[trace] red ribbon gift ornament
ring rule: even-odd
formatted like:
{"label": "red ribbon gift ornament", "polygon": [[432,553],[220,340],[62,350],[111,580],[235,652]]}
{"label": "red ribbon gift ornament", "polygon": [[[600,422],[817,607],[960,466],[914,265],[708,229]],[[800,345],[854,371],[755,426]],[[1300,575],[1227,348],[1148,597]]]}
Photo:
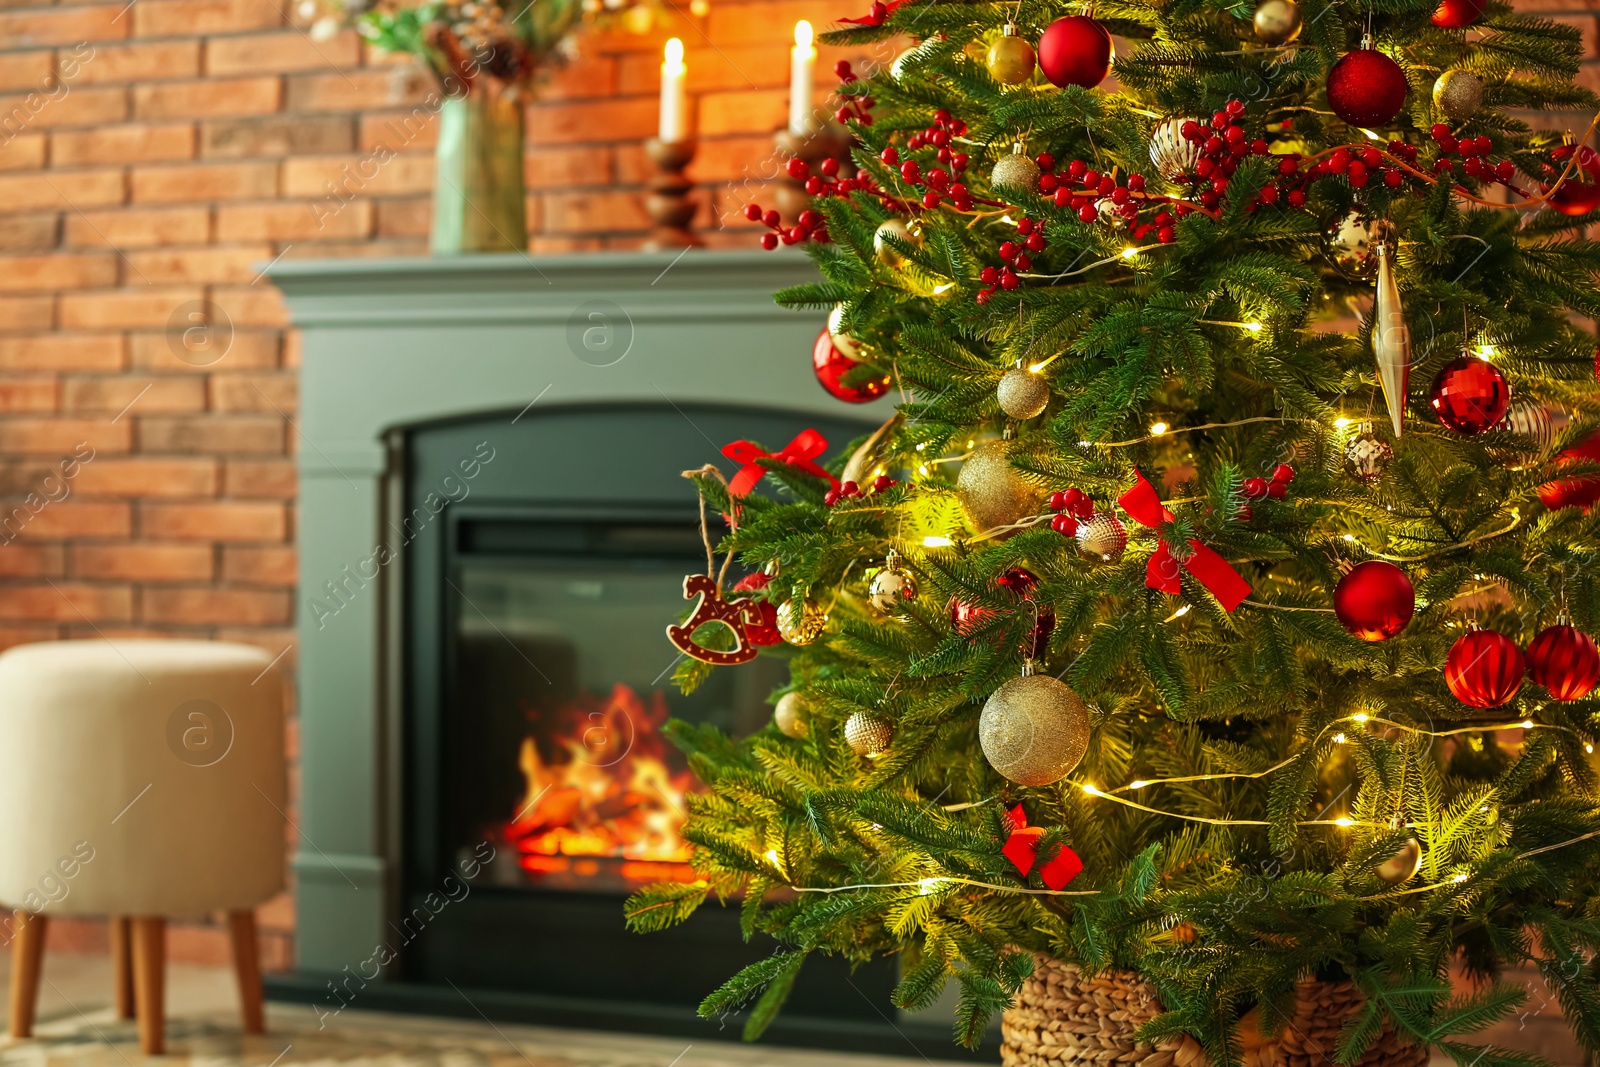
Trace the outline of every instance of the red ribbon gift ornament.
{"label": "red ribbon gift ornament", "polygon": [[827,449],[827,441],[816,429],[805,429],[777,453],[769,453],[753,442],[745,440],[736,441],[723,447],[722,454],[740,464],[740,468],[729,484],[730,495],[737,498],[748,494],[766,473],[766,468],[757,460],[768,459],[788,464],[816,477],[825,479],[833,486],[837,486],[837,480],[814,461]]}
{"label": "red ribbon gift ornament", "polygon": [[[1024,879],[1031,872],[1037,859],[1038,841],[1048,832],[1042,827],[1029,827],[1023,807],[1020,803],[1008,812],[1014,829],[1000,851],[1017,867]],[[1057,854],[1039,868],[1040,877],[1048,888],[1059,891],[1069,884],[1083,869],[1083,863],[1075,852],[1063,844]]]}
{"label": "red ribbon gift ornament", "polygon": [[[1251,587],[1225,559],[1198,540],[1189,541],[1190,554],[1181,561],[1174,557],[1164,540],[1158,539],[1158,550],[1150,557],[1147,567],[1147,586],[1174,595],[1181,594],[1180,568],[1187,571],[1218,599],[1227,612],[1231,612],[1252,592]],[[1155,528],[1174,520],[1174,515],[1162,504],[1154,487],[1141,472],[1136,471],[1137,483],[1120,497],[1118,503],[1131,517],[1145,526]]]}

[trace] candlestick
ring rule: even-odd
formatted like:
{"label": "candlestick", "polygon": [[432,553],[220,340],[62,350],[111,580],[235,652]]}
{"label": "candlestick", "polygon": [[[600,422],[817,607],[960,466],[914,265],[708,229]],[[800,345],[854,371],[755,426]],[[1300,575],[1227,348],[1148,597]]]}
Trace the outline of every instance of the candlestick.
{"label": "candlestick", "polygon": [[697,209],[697,204],[689,197],[694,184],[682,173],[694,157],[697,145],[692,139],[673,142],[651,139],[645,142],[646,154],[657,167],[657,174],[649,180],[645,206],[656,227],[645,246],[645,250],[660,251],[675,250],[690,246],[701,246],[705,243],[693,233],[689,225]]}
{"label": "candlestick", "polygon": [[795,135],[804,135],[811,126],[813,76],[817,53],[813,45],[813,32],[811,24],[805,19],[796,23],[794,35],[795,43],[791,51],[791,75],[788,129]]}
{"label": "candlestick", "polygon": [[679,38],[671,38],[666,42],[661,70],[660,108],[658,139],[666,143],[674,143],[684,140],[687,134],[686,66],[684,59],[684,46]]}

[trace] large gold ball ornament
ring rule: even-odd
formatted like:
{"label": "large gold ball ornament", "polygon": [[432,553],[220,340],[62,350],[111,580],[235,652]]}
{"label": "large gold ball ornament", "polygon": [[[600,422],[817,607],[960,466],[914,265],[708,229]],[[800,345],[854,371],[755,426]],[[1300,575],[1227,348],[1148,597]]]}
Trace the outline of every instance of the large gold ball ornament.
{"label": "large gold ball ornament", "polygon": [[1121,558],[1127,542],[1127,534],[1123,523],[1109,512],[1100,512],[1078,525],[1076,536],[1079,552],[1085,559],[1098,563],[1115,563]]}
{"label": "large gold ball ornament", "polygon": [[774,722],[781,733],[789,737],[798,739],[806,737],[809,732],[809,723],[803,702],[798,692],[789,692],[780,697],[774,711]]}
{"label": "large gold ball ornament", "polygon": [[827,326],[830,339],[837,350],[850,359],[858,362],[863,359],[858,341],[843,330],[844,304],[835,305],[828,315]]}
{"label": "large gold ball ornament", "polygon": [[1032,45],[1017,34],[1017,28],[1009,23],[1004,29],[1003,35],[990,46],[985,57],[986,68],[995,81],[1007,85],[1017,85],[1028,81],[1033,75],[1036,64],[1036,54]]}
{"label": "large gold ball ornament", "polygon": [[802,646],[809,645],[820,636],[827,621],[827,616],[814,601],[807,597],[789,599],[777,609],[777,627],[782,638],[791,645]]}
{"label": "large gold ball ornament", "polygon": [[1474,114],[1482,104],[1483,92],[1483,81],[1476,75],[1464,70],[1447,70],[1438,77],[1433,88],[1433,100],[1436,107],[1453,122],[1463,122]]}
{"label": "large gold ball ornament", "polygon": [[1035,160],[1022,153],[1018,145],[1018,150],[1003,156],[996,162],[991,172],[991,186],[996,190],[1009,190],[1015,192],[1031,192],[1036,190],[1042,173]]}
{"label": "large gold ball ornament", "polygon": [[921,246],[921,235],[904,220],[898,217],[888,219],[877,228],[874,237],[874,251],[880,262],[892,268],[903,267],[907,261],[900,251],[891,245],[886,238],[891,236],[907,244],[917,247]]}
{"label": "large gold ball ornament", "polygon": [[1293,42],[1301,32],[1303,22],[1300,7],[1291,0],[1264,0],[1254,9],[1253,26],[1258,39],[1269,46],[1277,46]]}
{"label": "large gold ball ornament", "polygon": [[1185,175],[1191,175],[1203,152],[1203,143],[1185,139],[1180,132],[1187,121],[1198,121],[1190,118],[1174,118],[1159,124],[1152,133],[1149,154],[1152,165],[1165,180],[1174,181]]}
{"label": "large gold ball ornament", "polygon": [[863,710],[853,713],[847,720],[844,727],[844,736],[849,746],[857,755],[872,759],[878,758],[886,752],[893,738],[894,728],[892,721],[886,716],[876,710]]}
{"label": "large gold ball ornament", "polygon": [[874,575],[869,584],[869,597],[874,608],[886,614],[898,614],[906,602],[914,599],[918,593],[918,584],[914,575],[900,565],[897,556],[892,553],[884,567]]}
{"label": "large gold ball ornament", "polygon": [[997,397],[1000,408],[1011,418],[1021,420],[1032,418],[1044,411],[1050,398],[1050,389],[1044,377],[1026,369],[1019,367],[1008,370],[997,385]]}
{"label": "large gold ball ornament", "polygon": [[1089,741],[1090,721],[1088,712],[1080,697],[1066,684],[1049,675],[1027,674],[1002,684],[985,703],[979,719],[979,742],[989,763],[1007,779],[1025,786],[1040,786],[1055,783],[1071,771],[1083,758]]}
{"label": "large gold ball ornament", "polygon": [[1326,246],[1328,254],[1334,265],[1342,274],[1354,280],[1370,280],[1376,276],[1378,264],[1377,248],[1389,237],[1390,225],[1386,220],[1371,215],[1360,209],[1352,209],[1332,223],[1326,232]]}
{"label": "large gold ball ornament", "polygon": [[977,532],[1011,525],[1038,511],[1039,494],[1010,463],[1008,443],[996,440],[979,445],[963,464],[956,483],[956,496],[966,518]]}
{"label": "large gold ball ornament", "polygon": [[1408,837],[1397,852],[1374,868],[1374,874],[1381,880],[1390,884],[1401,884],[1413,877],[1420,868],[1422,860],[1422,851],[1419,843],[1415,837]]}
{"label": "large gold ball ornament", "polygon": [[1375,435],[1370,424],[1363,426],[1345,446],[1344,455],[1346,467],[1355,478],[1368,485],[1375,485],[1381,480],[1393,458],[1393,447],[1389,442]]}

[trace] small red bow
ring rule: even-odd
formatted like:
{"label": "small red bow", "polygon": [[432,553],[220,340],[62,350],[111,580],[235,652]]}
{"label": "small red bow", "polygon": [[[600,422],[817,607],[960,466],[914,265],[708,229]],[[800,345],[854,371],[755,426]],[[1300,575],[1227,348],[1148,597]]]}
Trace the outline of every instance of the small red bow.
{"label": "small red bow", "polygon": [[903,4],[904,0],[889,0],[885,2],[881,0],[877,0],[871,5],[868,15],[857,18],[842,18],[838,21],[855,24],[869,26],[881,26],[894,11]]}
{"label": "small red bow", "polygon": [[[1173,556],[1164,540],[1159,540],[1157,551],[1151,557],[1147,566],[1147,586],[1173,595],[1181,592],[1179,568],[1186,570],[1211,592],[1228,612],[1232,612],[1251,592],[1251,587],[1226,560],[1198,540],[1190,540],[1191,555],[1180,561]],[[1155,528],[1172,521],[1174,517],[1162,504],[1154,488],[1142,473],[1136,471],[1137,483],[1120,497],[1118,503],[1133,518],[1145,526]]]}
{"label": "small red bow", "polygon": [[[1020,803],[1008,813],[1015,829],[1000,850],[1017,868],[1025,878],[1032,869],[1037,858],[1039,840],[1047,831],[1042,827],[1029,827],[1023,807]],[[1062,845],[1058,853],[1038,869],[1046,886],[1053,890],[1061,890],[1083,870],[1083,862],[1071,848]]]}
{"label": "small red bow", "polygon": [[740,464],[741,468],[729,484],[729,493],[736,498],[750,493],[767,470],[758,460],[769,459],[793,466],[814,476],[828,480],[830,485],[837,486],[837,480],[814,461],[827,449],[827,441],[816,429],[805,429],[777,453],[768,453],[755,443],[745,440],[737,441],[723,447],[722,454]]}

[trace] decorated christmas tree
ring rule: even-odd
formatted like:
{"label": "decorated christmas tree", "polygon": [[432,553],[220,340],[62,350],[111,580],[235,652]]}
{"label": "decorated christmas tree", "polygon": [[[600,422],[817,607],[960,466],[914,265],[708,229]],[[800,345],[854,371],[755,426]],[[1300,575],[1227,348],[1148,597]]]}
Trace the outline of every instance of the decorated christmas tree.
{"label": "decorated christmas tree", "polygon": [[1256,9],[1201,0],[1107,0],[1065,17],[1056,5],[892,0],[830,36],[851,46],[911,35],[921,43],[871,79],[839,70],[854,166],[791,164],[813,201],[795,225],[752,206],[766,245],[803,244],[825,280],[779,293],[782,304],[833,312],[813,357],[824,385],[845,401],[898,394],[895,418],[827,460],[816,438],[729,447],[740,473],[691,472],[707,505],[727,517],[717,561],[685,588],[704,602],[672,639],[689,654],[676,678],[684,689],[759,652],[789,659],[772,727],[742,738],[679,723],[673,733],[702,783],[685,830],[701,880],[647,887],[628,902],[630,923],[645,932],[729,901],[780,947],[706,996],[704,1014],[745,1011],[747,1035],[760,1034],[812,954],[900,959],[896,1005],[917,1010],[958,982],[957,1041],[974,1045],[1002,1009],[1008,1062],[1408,1063],[1439,1049],[1463,1065],[1538,1062],[1535,1056],[1477,1046],[1471,1034],[1517,1010],[1524,988],[1495,978],[1507,967],[1537,966],[1585,1047],[1600,1052],[1600,819],[1594,765],[1600,529],[1600,407],[1591,319],[1598,317],[1600,158],[1588,147],[1595,97],[1577,86],[1578,31],[1489,0],[1262,0]]}

